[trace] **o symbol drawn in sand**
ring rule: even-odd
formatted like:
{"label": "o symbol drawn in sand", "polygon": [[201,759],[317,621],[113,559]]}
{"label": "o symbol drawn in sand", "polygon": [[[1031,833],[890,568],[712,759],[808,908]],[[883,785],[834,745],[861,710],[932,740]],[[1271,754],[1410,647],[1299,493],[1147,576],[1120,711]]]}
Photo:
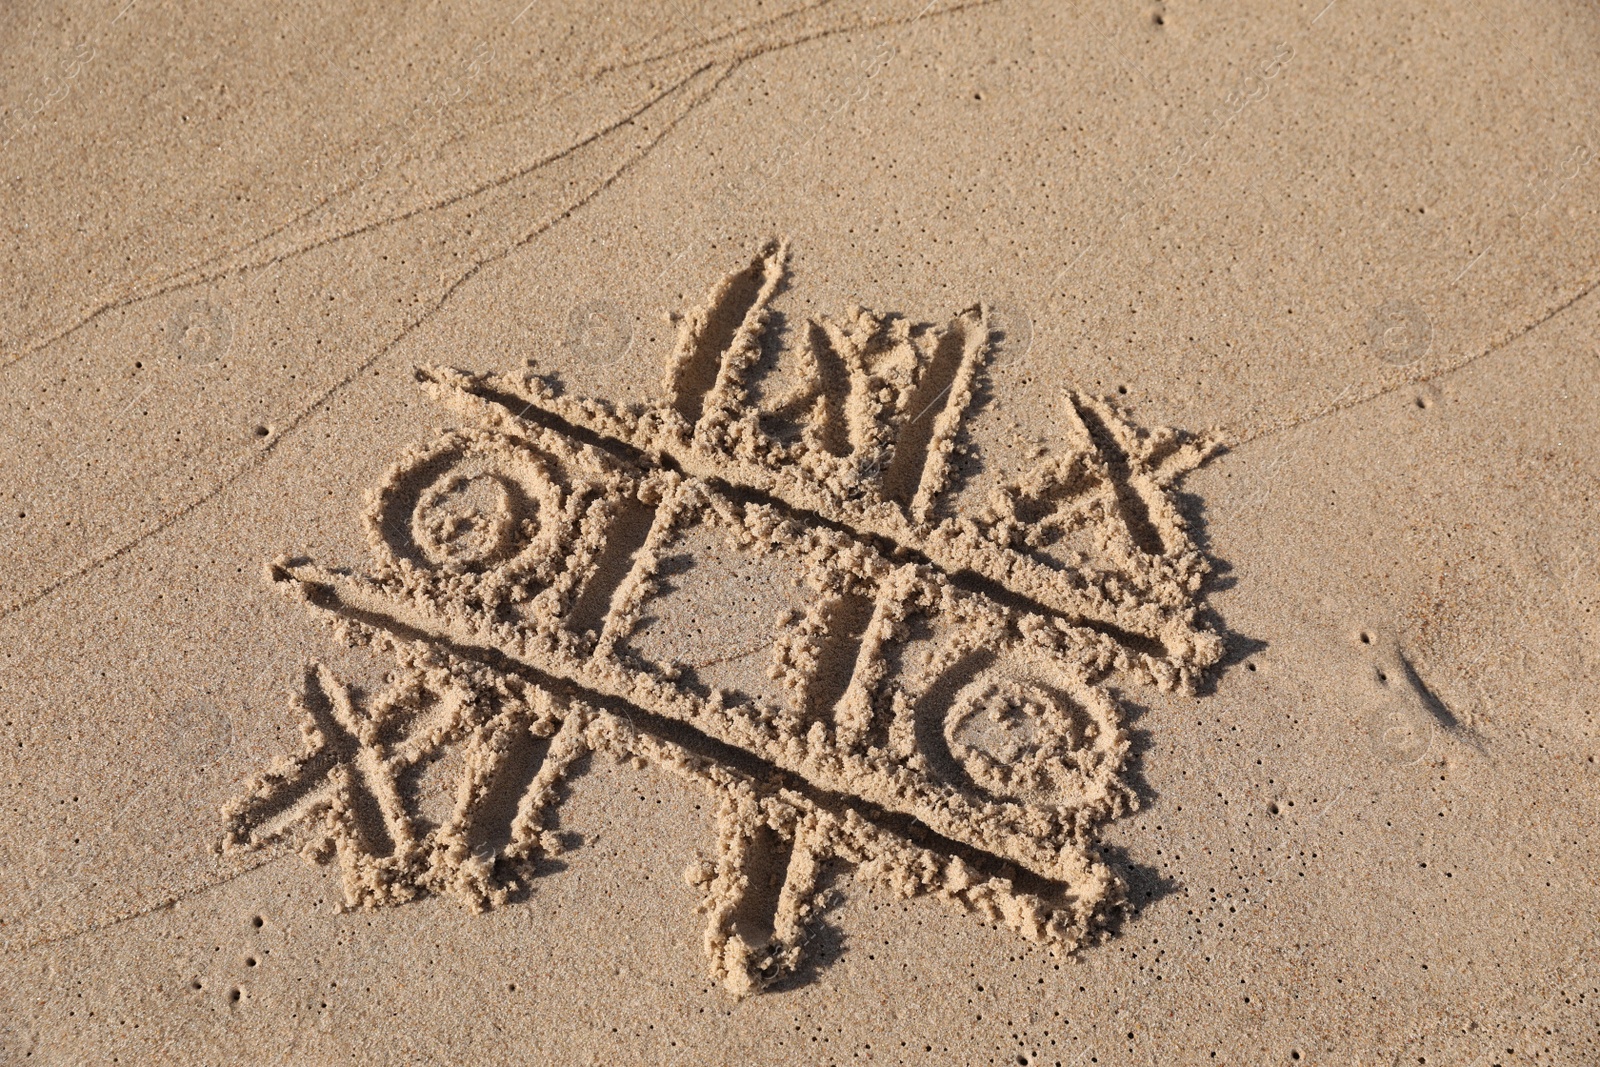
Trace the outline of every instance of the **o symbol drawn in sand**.
{"label": "o symbol drawn in sand", "polygon": [[413,516],[413,536],[421,551],[436,564],[469,569],[503,561],[513,555],[520,527],[511,486],[499,474],[484,472],[469,474],[451,472],[423,491]]}
{"label": "o symbol drawn in sand", "polygon": [[561,559],[569,533],[563,511],[563,493],[546,458],[521,441],[488,431],[450,433],[399,465],[383,483],[368,519],[379,561],[452,574],[513,570],[541,575]]}
{"label": "o symbol drawn in sand", "polygon": [[1010,680],[986,681],[979,679],[960,692],[945,721],[945,736],[950,752],[977,785],[998,797],[1049,804],[1065,800],[1082,790],[1086,776],[1075,754],[1085,747],[1085,732],[1061,697],[1035,684]]}

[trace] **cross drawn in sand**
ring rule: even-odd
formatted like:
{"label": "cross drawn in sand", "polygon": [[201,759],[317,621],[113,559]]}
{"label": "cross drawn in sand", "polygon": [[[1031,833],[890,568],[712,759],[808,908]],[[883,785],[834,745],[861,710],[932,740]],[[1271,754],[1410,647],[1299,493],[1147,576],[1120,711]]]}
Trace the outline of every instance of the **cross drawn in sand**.
{"label": "cross drawn in sand", "polygon": [[404,747],[398,755],[386,752],[375,743],[376,721],[356,705],[350,689],[319,664],[307,672],[304,689],[294,702],[305,722],[302,731],[304,748],[273,767],[258,786],[251,816],[264,836],[275,836],[286,823],[323,818],[336,847],[372,854],[384,854],[411,842],[410,822],[398,790],[396,771],[413,762],[421,754],[415,745]]}
{"label": "cross drawn in sand", "polygon": [[[383,905],[444,891],[480,908],[507,903],[563,844],[555,822],[565,783],[592,753],[668,773],[707,793],[717,816],[716,857],[690,865],[685,878],[701,891],[711,975],[739,996],[795,972],[826,903],[824,866],[834,862],[901,896],[931,893],[1054,949],[1069,950],[1107,931],[1122,902],[1123,884],[1098,855],[1097,827],[1137,805],[1126,779],[1128,741],[1113,685],[1187,689],[1221,657],[1222,641],[1199,621],[1197,597],[1208,568],[1171,499],[1172,483],[1215,451],[1214,439],[1133,427],[1110,403],[1069,390],[1060,401],[1060,448],[1017,477],[974,481],[976,446],[965,438],[995,334],[982,304],[935,328],[856,308],[841,319],[808,319],[795,350],[773,350],[788,248],[772,241],[682,317],[661,402],[624,407],[568,396],[537,374],[481,375],[424,367],[418,382],[468,423],[406,453],[372,496],[365,518],[373,558],[365,574],[280,558],[270,576],[348,642],[391,653],[398,665],[387,691],[368,697],[313,665],[297,704],[305,742],[226,808],[230,849],[296,841],[311,858],[338,858],[349,904]],[[691,531],[798,590],[792,610],[731,616],[743,655],[689,658],[649,644],[654,610],[676,594]],[[716,673],[765,649],[767,688]],[[426,804],[429,775],[455,782],[450,805]],[[738,596],[692,610],[743,612]]]}

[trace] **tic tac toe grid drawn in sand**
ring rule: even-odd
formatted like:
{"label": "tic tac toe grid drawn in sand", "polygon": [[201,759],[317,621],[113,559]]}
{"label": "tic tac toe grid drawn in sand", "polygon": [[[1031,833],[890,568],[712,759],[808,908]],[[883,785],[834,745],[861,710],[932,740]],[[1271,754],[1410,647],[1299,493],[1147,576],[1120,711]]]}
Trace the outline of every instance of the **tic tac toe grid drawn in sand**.
{"label": "tic tac toe grid drawn in sand", "polygon": [[[348,641],[386,651],[398,662],[388,691],[367,697],[313,664],[298,702],[305,741],[226,808],[229,849],[289,840],[317,859],[338,858],[349,904],[397,904],[429,891],[456,894],[478,908],[505,903],[563,843],[555,821],[565,782],[595,752],[687,779],[715,800],[716,860],[691,863],[686,876],[702,890],[710,971],[738,996],[794,971],[820,907],[819,877],[829,861],[899,895],[935,894],[1036,941],[1069,951],[1103,928],[1122,887],[1096,854],[1096,828],[1135,804],[1123,777],[1128,745],[1112,684],[1187,688],[1222,655],[1222,641],[1198,622],[1196,601],[1207,567],[1168,496],[1172,481],[1212,453],[1211,438],[1136,430],[1105,402],[1067,391],[1060,449],[968,511],[956,506],[964,430],[997,335],[981,305],[936,328],[866,311],[808,321],[788,349],[770,359],[788,250],[772,243],[682,318],[661,402],[627,408],[564,396],[540,376],[419,368],[418,382],[465,423],[403,456],[371,497],[365,518],[373,558],[364,574],[281,558],[269,573]],[[725,687],[660,636],[660,606],[693,578],[695,544],[796,592],[792,606],[739,620],[766,685]],[[416,776],[449,757],[457,775],[453,810],[422,814]],[[789,369],[783,391],[762,382],[780,363]],[[746,602],[727,588],[724,607]]]}

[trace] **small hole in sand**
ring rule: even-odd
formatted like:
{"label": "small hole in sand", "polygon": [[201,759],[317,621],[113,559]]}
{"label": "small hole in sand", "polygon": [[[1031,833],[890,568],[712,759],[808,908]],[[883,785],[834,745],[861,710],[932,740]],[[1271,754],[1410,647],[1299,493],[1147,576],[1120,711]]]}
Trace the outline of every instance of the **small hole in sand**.
{"label": "small hole in sand", "polygon": [[1164,15],[1157,13],[1152,16],[1153,24],[1157,26],[1164,26]]}
{"label": "small hole in sand", "polygon": [[1426,398],[1420,396],[1415,399],[1415,406],[1419,409],[1426,409],[1430,406]]}
{"label": "small hole in sand", "polygon": [[1380,670],[1377,673],[1377,677],[1380,683],[1387,683],[1388,679],[1387,675],[1384,671]]}
{"label": "small hole in sand", "polygon": [[1268,813],[1275,816],[1281,812],[1279,806],[1276,802],[1272,802],[1267,805]]}
{"label": "small hole in sand", "polygon": [[1120,395],[1125,395],[1130,391],[1126,385],[1118,385],[1117,390]]}
{"label": "small hole in sand", "polygon": [[230,1003],[236,1003],[242,998],[242,992],[239,987],[235,987],[230,990],[228,997]]}
{"label": "small hole in sand", "polygon": [[1258,669],[1254,663],[1249,663],[1245,665],[1248,671],[1254,672]]}
{"label": "small hole in sand", "polygon": [[258,965],[257,959],[253,957],[248,957],[244,960],[247,966],[253,968]]}
{"label": "small hole in sand", "polygon": [[259,425],[254,430],[254,435],[259,438],[267,437],[271,431],[267,426]]}
{"label": "small hole in sand", "polygon": [[264,923],[264,918],[259,915],[252,917],[251,923],[252,927],[259,929],[263,927]]}
{"label": "small hole in sand", "polygon": [[191,988],[195,990],[201,990],[203,987],[203,983],[198,979],[196,979],[191,982]]}
{"label": "small hole in sand", "polygon": [[1291,1050],[1290,1055],[1290,1059],[1293,1061],[1299,1061],[1301,1058],[1301,1053],[1297,1050]]}
{"label": "small hole in sand", "polygon": [[1362,644],[1372,644],[1372,635],[1369,633],[1364,631],[1359,634],[1359,639]]}

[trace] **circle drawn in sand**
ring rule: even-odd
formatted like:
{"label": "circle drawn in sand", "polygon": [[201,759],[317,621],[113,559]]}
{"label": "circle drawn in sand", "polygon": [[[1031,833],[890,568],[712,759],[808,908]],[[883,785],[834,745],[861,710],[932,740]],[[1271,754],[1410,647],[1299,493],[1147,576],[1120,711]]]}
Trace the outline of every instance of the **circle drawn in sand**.
{"label": "circle drawn in sand", "polygon": [[424,490],[413,515],[413,536],[424,554],[439,565],[480,566],[503,560],[514,549],[518,526],[511,488],[498,474],[483,472],[468,474],[452,472]]}
{"label": "circle drawn in sand", "polygon": [[1059,697],[1036,684],[1006,680],[974,683],[959,693],[945,721],[945,735],[951,753],[977,785],[997,796],[1050,803],[1082,791],[1086,778],[1077,756],[1085,746],[1085,732]]}
{"label": "circle drawn in sand", "polygon": [[1425,759],[1431,749],[1437,728],[1435,724],[1425,719],[1423,713],[1397,700],[1383,701],[1369,710],[1365,717],[1365,725],[1370,751],[1382,761],[1397,765],[1415,764]]}
{"label": "circle drawn in sand", "polygon": [[570,360],[589,367],[606,366],[620,361],[628,352],[632,339],[632,320],[621,307],[610,300],[598,299],[575,306],[569,311],[563,349]]}
{"label": "circle drawn in sand", "polygon": [[213,362],[225,355],[231,344],[233,333],[231,318],[223,307],[202,299],[189,302],[175,312],[167,325],[167,346],[175,357],[201,363]]}
{"label": "circle drawn in sand", "polygon": [[380,490],[368,521],[379,560],[453,574],[480,573],[514,567],[519,571],[537,571],[559,561],[571,536],[563,510],[563,492],[552,473],[551,461],[525,443],[489,432],[450,433],[395,467]]}
{"label": "circle drawn in sand", "polygon": [[1419,306],[1408,301],[1388,301],[1375,310],[1369,323],[1370,342],[1376,355],[1385,362],[1400,367],[1411,365],[1424,357],[1431,346],[1432,331],[1431,320]]}

